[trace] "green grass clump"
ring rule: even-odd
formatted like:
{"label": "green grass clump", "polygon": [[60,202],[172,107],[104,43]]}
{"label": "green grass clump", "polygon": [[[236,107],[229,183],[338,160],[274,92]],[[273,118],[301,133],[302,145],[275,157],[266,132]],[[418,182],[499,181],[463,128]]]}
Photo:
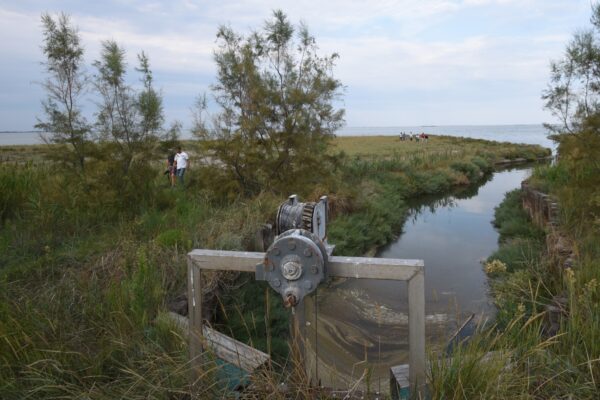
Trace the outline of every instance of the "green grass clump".
{"label": "green grass clump", "polygon": [[164,247],[173,247],[178,246],[182,248],[187,244],[189,240],[185,237],[185,233],[178,229],[174,228],[172,229],[168,229],[158,234],[156,238],[156,242],[160,245]]}
{"label": "green grass clump", "polygon": [[509,239],[520,238],[538,240],[542,240],[545,234],[543,230],[534,226],[531,222],[529,216],[521,206],[522,200],[521,195],[521,191],[518,189],[507,193],[503,201],[495,210],[495,215],[493,223],[500,234],[500,243],[504,242]]}

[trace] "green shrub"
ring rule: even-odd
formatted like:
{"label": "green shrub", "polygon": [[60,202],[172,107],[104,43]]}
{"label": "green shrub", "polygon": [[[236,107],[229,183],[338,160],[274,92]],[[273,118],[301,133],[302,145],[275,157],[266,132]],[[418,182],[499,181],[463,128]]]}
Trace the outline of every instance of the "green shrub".
{"label": "green shrub", "polygon": [[506,194],[504,199],[500,205],[495,208],[495,214],[493,223],[500,233],[500,241],[502,242],[509,238],[530,238],[538,240],[542,239],[544,235],[543,231],[532,224],[528,215],[521,205],[522,201],[520,188]]}
{"label": "green shrub", "polygon": [[471,162],[476,165],[479,169],[481,171],[485,173],[489,173],[493,171],[493,165],[489,160],[484,158],[480,156],[471,159]]}
{"label": "green shrub", "polygon": [[449,166],[456,171],[461,172],[466,175],[471,183],[475,183],[480,177],[482,173],[478,166],[476,164],[467,162],[454,162]]}

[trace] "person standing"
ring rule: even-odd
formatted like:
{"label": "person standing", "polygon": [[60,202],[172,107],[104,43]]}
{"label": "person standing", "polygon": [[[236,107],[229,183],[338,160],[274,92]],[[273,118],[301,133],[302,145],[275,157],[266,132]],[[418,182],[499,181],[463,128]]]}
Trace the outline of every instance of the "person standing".
{"label": "person standing", "polygon": [[176,154],[173,152],[168,155],[167,160],[167,169],[169,176],[169,180],[171,187],[174,187],[176,182],[176,175],[175,158]]}
{"label": "person standing", "polygon": [[184,177],[186,169],[188,165],[189,156],[186,152],[182,151],[182,147],[178,147],[177,152],[175,156],[176,176],[177,176],[180,184],[184,187]]}

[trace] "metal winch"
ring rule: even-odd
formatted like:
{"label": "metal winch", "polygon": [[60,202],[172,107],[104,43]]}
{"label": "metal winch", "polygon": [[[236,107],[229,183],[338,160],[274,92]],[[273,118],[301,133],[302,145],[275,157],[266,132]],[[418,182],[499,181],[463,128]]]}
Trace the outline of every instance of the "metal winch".
{"label": "metal winch", "polygon": [[320,283],[327,279],[327,261],[333,250],[334,246],[328,245],[326,241],[326,233],[327,213],[328,209],[326,196],[321,197],[319,202],[299,202],[297,195],[293,195],[277,209],[276,228],[277,235],[273,243],[267,250],[263,263],[256,265],[256,279],[269,282],[270,286],[283,296],[285,307],[294,307],[307,295],[314,291]]}

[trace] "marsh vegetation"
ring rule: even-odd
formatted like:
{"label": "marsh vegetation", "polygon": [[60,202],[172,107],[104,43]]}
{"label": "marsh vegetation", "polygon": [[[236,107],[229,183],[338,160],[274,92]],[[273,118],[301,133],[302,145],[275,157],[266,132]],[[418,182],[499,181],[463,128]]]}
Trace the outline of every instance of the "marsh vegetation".
{"label": "marsh vegetation", "polygon": [[[292,54],[297,45],[313,54],[315,40],[303,29],[295,30],[283,13],[275,13],[263,31],[247,39],[223,27],[219,32],[219,84],[214,88],[222,109],[209,119],[200,100],[194,141],[184,143],[194,153],[186,187],[172,189],[164,177],[163,158],[178,141],[179,124],[164,128],[160,93],[155,89],[147,55],[139,54],[140,88],[125,85],[124,51],[115,42],[104,42],[96,67],[95,88],[100,99],[96,122],[87,122],[78,111],[82,50],[66,16],[56,20],[43,16],[48,94],[40,127],[52,132],[50,145],[0,148],[0,397],[8,399],[35,398],[215,398],[231,394],[219,378],[219,363],[208,358],[198,381],[190,383],[185,335],[162,316],[168,310],[185,310],[185,253],[193,248],[255,250],[255,232],[273,219],[276,206],[292,192],[309,201],[329,194],[332,219],[328,236],[339,255],[363,255],[388,242],[400,232],[410,199],[475,184],[492,172],[495,162],[520,159],[534,160],[550,155],[541,147],[437,136],[424,143],[400,141],[396,137],[336,138],[332,134],[342,121],[344,111],[334,106],[341,84],[330,75],[335,55],[306,59],[295,57],[270,63],[276,54]],[[598,95],[598,70],[572,69],[567,66],[598,61],[594,32],[576,38],[568,55],[577,59],[555,64],[552,90],[547,91],[548,106],[570,123],[556,136],[561,160],[555,166],[537,169],[531,183],[557,197],[561,205],[561,233],[572,242],[575,259],[567,270],[554,254],[544,249],[543,233],[530,226],[519,208],[519,194],[512,194],[498,210],[496,220],[503,247],[489,259],[494,294],[500,310],[496,324],[454,348],[448,358],[431,353],[430,385],[432,398],[597,398],[600,380],[599,247],[599,125],[597,102],[587,97],[574,108],[567,103],[575,97],[567,83],[576,78],[587,87],[586,96]],[[272,354],[275,363],[255,382],[269,394],[290,377],[295,366],[288,359],[288,318],[278,298],[248,277],[231,274],[211,274],[207,280],[210,320],[219,330]],[[545,326],[547,307],[559,296],[568,299],[557,332],[549,334]],[[311,394],[308,387],[295,386],[299,396]],[[241,93],[230,90],[240,83],[247,85]],[[302,73],[305,60],[314,75]],[[600,9],[595,7],[596,30]],[[65,42],[69,51],[58,51]]]}
{"label": "marsh vegetation", "polygon": [[[213,166],[205,167],[197,158],[185,190],[172,190],[162,175],[163,167],[150,163],[141,175],[132,174],[124,181],[91,162],[84,177],[54,161],[7,163],[0,165],[0,205],[2,224],[0,235],[0,354],[1,359],[0,388],[5,398],[40,397],[128,397],[133,398],[190,396],[186,338],[159,316],[178,302],[185,291],[185,253],[192,248],[254,250],[254,233],[266,222],[272,221],[277,205],[289,193],[266,191],[251,197],[230,198],[206,176]],[[335,161],[326,179],[315,173],[315,184],[290,188],[306,199],[313,200],[325,193],[330,195],[333,219],[330,228],[331,241],[338,244],[337,254],[358,255],[387,242],[399,231],[408,199],[425,193],[439,193],[453,186],[475,183],[491,170],[494,161],[508,157],[539,157],[548,154],[544,149],[527,146],[507,146],[474,140],[436,137],[419,149],[419,157],[402,158],[414,151],[400,143],[385,146],[397,149],[382,158],[366,155],[342,155],[332,146]],[[282,366],[287,358],[287,314],[276,296],[271,296],[269,312],[265,310],[265,287],[249,282],[249,278],[220,274],[211,277],[215,325],[226,333],[271,353]],[[452,142],[463,151],[439,156],[439,145]],[[204,387],[211,393],[217,389],[208,373]],[[377,147],[388,138],[371,138],[372,146]],[[340,148],[356,139],[337,138]],[[265,337],[267,327],[273,340],[268,350]],[[27,154],[38,154],[37,149],[25,148]],[[199,398],[208,392],[197,392]]]}

